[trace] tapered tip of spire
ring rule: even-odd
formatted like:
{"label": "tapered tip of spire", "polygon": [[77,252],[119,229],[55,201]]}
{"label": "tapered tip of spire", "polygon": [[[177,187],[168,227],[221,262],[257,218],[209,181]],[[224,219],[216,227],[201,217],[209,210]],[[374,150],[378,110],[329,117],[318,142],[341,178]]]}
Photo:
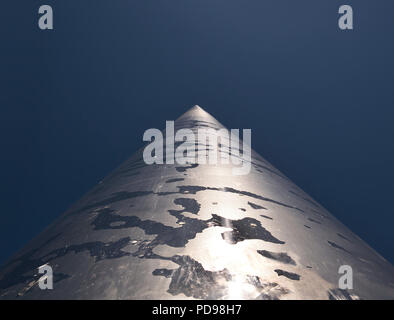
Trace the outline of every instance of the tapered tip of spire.
{"label": "tapered tip of spire", "polygon": [[208,113],[205,110],[198,105],[194,105],[193,107],[189,109],[186,113],[192,113],[197,115],[198,114]]}
{"label": "tapered tip of spire", "polygon": [[190,117],[193,118],[205,117],[208,115],[210,116],[205,110],[198,105],[195,105],[192,107],[181,116],[180,118]]}
{"label": "tapered tip of spire", "polygon": [[219,127],[223,127],[223,125],[218,122],[214,117],[198,105],[195,105],[192,107],[178,118],[177,121],[190,121],[188,120],[195,121],[203,121],[212,123],[217,124],[215,125]]}
{"label": "tapered tip of spire", "polygon": [[194,110],[192,109],[197,110],[203,110],[199,105],[195,105],[189,110]]}

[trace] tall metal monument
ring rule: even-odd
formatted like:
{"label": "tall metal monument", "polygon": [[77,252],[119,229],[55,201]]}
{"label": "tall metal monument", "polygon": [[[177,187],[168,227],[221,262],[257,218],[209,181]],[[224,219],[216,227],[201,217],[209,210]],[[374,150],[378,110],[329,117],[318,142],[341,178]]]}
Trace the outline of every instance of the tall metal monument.
{"label": "tall metal monument", "polygon": [[[148,165],[144,162],[141,149],[106,178],[18,253],[0,269],[0,299],[394,299],[394,267],[378,254],[322,207],[258,154],[252,151],[251,170],[247,175],[232,175],[231,165],[213,164],[158,164]],[[175,121],[175,129],[224,128],[216,119],[196,105]],[[48,264],[53,270],[53,289],[40,290],[38,268]],[[351,266],[353,290],[340,287],[341,266]],[[198,144],[195,152],[211,146]]]}

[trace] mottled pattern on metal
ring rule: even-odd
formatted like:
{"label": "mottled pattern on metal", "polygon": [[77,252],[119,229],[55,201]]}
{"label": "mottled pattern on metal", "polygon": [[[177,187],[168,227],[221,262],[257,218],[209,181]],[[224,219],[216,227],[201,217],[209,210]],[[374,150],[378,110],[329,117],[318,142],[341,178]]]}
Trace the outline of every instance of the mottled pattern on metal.
{"label": "mottled pattern on metal", "polygon": [[[252,152],[252,169],[249,175],[235,176],[231,174],[231,165],[145,165],[140,150],[100,183],[0,269],[0,299],[382,299],[394,299],[394,271],[391,265],[257,153]],[[175,128],[190,128],[195,131],[198,127],[223,128],[219,122],[196,105],[176,121]],[[39,277],[37,268],[47,263],[54,268],[54,290],[40,290],[37,284]],[[342,290],[338,288],[338,270],[341,265],[351,265],[354,273],[354,290]]]}

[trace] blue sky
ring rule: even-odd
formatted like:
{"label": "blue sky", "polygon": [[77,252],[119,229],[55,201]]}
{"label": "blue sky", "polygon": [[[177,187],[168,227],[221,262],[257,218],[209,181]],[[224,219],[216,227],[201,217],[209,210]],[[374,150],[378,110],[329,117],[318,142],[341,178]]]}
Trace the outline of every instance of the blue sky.
{"label": "blue sky", "polygon": [[[173,120],[193,105],[199,104],[229,128],[252,128],[252,147],[335,215],[341,221],[390,261],[394,261],[392,196],[394,175],[393,127],[394,107],[394,3],[388,0],[366,1],[280,0],[220,0],[75,1],[50,1],[54,11],[54,31],[40,31],[37,26],[39,1],[16,1],[3,3],[1,54],[0,136],[2,179],[1,187],[0,263],[29,241],[107,174],[141,146],[143,132],[148,128],[163,128],[166,120]],[[337,25],[338,9],[341,4],[352,4],[354,12],[354,31],[340,31]]]}

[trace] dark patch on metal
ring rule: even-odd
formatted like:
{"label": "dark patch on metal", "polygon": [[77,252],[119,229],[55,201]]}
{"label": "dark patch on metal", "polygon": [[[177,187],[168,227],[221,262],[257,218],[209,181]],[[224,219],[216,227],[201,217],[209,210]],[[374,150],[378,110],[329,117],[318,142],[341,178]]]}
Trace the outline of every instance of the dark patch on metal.
{"label": "dark patch on metal", "polygon": [[248,205],[252,208],[257,210],[258,209],[263,209],[267,210],[268,209],[264,207],[254,203],[250,202],[248,202]]}
{"label": "dark patch on metal", "polygon": [[247,278],[247,283],[251,284],[262,292],[259,296],[254,299],[257,300],[279,300],[280,297],[290,292],[288,289],[281,287],[278,283],[272,282],[262,282],[260,277],[248,275]]}
{"label": "dark patch on metal", "polygon": [[119,221],[111,223],[111,227],[114,226],[121,226],[125,224],[126,223],[122,221]]}
{"label": "dark patch on metal", "polygon": [[[121,229],[135,227],[141,228],[147,235],[157,235],[152,241],[142,241],[139,245],[138,250],[131,255],[141,258],[161,259],[159,255],[154,254],[153,250],[156,246],[165,244],[174,247],[183,247],[187,244],[189,240],[194,239],[197,234],[210,227],[221,226],[232,228],[234,230],[226,232],[222,235],[224,239],[234,239],[230,242],[233,243],[247,239],[257,239],[280,244],[285,243],[277,239],[261,226],[260,222],[251,218],[244,218],[241,220],[232,220],[213,214],[211,219],[203,220],[188,217],[183,215],[183,212],[189,211],[196,212],[199,210],[199,205],[194,199],[180,198],[173,201],[184,208],[180,210],[167,210],[171,215],[177,218],[177,222],[181,226],[174,228],[152,220],[142,220],[138,217],[134,216],[122,216],[114,214],[114,210],[107,208],[101,209],[92,224],[95,230],[112,229]],[[124,223],[120,224],[113,224],[120,221]]]}
{"label": "dark patch on metal", "polygon": [[180,193],[184,194],[188,193],[195,194],[198,192],[208,190],[233,193],[243,196],[246,196],[261,200],[279,205],[285,207],[296,210],[303,213],[304,212],[302,209],[288,205],[284,203],[268,198],[252,193],[251,192],[238,190],[230,187],[218,188],[214,187],[192,186],[188,185],[190,186],[177,186],[177,189],[178,187]]}
{"label": "dark patch on metal", "polygon": [[244,208],[238,208],[242,211],[245,212],[247,210]]}
{"label": "dark patch on metal", "polygon": [[299,275],[295,273],[288,272],[280,269],[276,269],[274,270],[278,275],[279,276],[283,276],[289,279],[294,280],[298,280],[296,281],[300,280],[300,275]]}
{"label": "dark patch on metal", "polygon": [[175,179],[170,179],[165,182],[167,183],[171,183],[180,181],[184,181],[186,179],[182,178],[173,178]]}
{"label": "dark patch on metal", "polygon": [[280,253],[263,250],[257,250],[258,253],[267,258],[271,259],[287,264],[296,265],[296,263],[288,254],[284,252],[278,252]]}
{"label": "dark patch on metal", "polygon": [[163,276],[167,278],[170,278],[172,275],[173,274],[173,270],[165,269],[155,269],[152,273],[153,275],[158,276]]}
{"label": "dark patch on metal", "polygon": [[[39,258],[32,258],[38,249],[33,250],[23,255],[12,262],[21,262],[8,273],[4,277],[0,279],[0,288],[5,289],[14,285],[25,282],[30,282],[34,277],[34,273],[37,269],[39,267],[56,259],[64,256],[72,252],[76,253],[76,254],[87,250],[91,256],[95,258],[96,262],[105,259],[114,259],[130,255],[130,253],[121,250],[128,245],[130,241],[130,237],[126,237],[113,242],[108,242],[108,243],[97,241],[68,246],[56,249]],[[58,274],[57,282],[58,282],[69,277],[68,275]]]}
{"label": "dark patch on metal", "polygon": [[[114,210],[107,208],[101,209],[92,224],[95,230],[112,229],[121,229],[135,227],[141,228],[147,234],[157,236],[151,241],[144,241],[139,244],[139,249],[131,255],[141,258],[161,258],[152,251],[156,246],[164,244],[174,247],[183,247],[187,244],[189,240],[194,239],[197,233],[200,233],[207,228],[217,226],[231,227],[234,230],[223,233],[222,235],[224,239],[233,239],[230,243],[234,243],[248,239],[257,239],[280,244],[284,243],[271,235],[267,230],[262,227],[260,222],[251,218],[244,218],[241,220],[232,220],[213,214],[211,219],[207,220],[202,220],[188,217],[183,215],[184,212],[191,212],[196,214],[201,206],[194,199],[184,198],[174,199],[174,203],[183,206],[183,210],[167,210],[171,215],[177,218],[177,223],[182,226],[174,228],[152,220],[142,220],[135,216],[122,216],[114,214]],[[114,222],[124,222],[121,224]]]}
{"label": "dark patch on metal", "polygon": [[159,192],[155,193],[156,195],[161,196],[165,196],[175,194],[177,194],[177,192],[169,191],[165,192]]}
{"label": "dark patch on metal", "polygon": [[180,266],[179,268],[174,270],[168,269],[157,269],[153,271],[153,275],[158,275],[171,277],[171,281],[167,292],[173,295],[183,294],[188,297],[192,297],[198,299],[218,299],[222,298],[226,295],[227,287],[226,283],[231,280],[231,276],[226,269],[214,272],[205,270],[202,265],[202,264],[188,256],[183,256],[175,255],[169,259]]}
{"label": "dark patch on metal", "polygon": [[351,243],[353,242],[346,237],[339,233],[336,234],[343,239],[347,240],[347,241]]}
{"label": "dark patch on metal", "polygon": [[273,218],[265,215],[259,215],[262,217],[268,219],[273,220]]}
{"label": "dark patch on metal", "polygon": [[[226,268],[219,271],[213,271],[205,270],[202,264],[188,256],[182,256],[176,255],[167,259],[179,265],[179,269],[157,269],[152,272],[153,275],[172,278],[167,292],[175,296],[181,294],[198,299],[214,300],[223,299],[227,299],[229,296],[228,287],[229,289],[229,282],[233,281],[233,277]],[[280,296],[290,292],[286,289],[273,282],[262,282],[258,276],[246,275],[244,282],[253,285],[260,294],[254,299],[263,300],[278,300]]]}
{"label": "dark patch on metal", "polygon": [[350,252],[344,248],[331,241],[327,241],[331,246],[337,249],[341,250],[350,254]]}
{"label": "dark patch on metal", "polygon": [[93,242],[89,242],[75,245],[71,245],[66,247],[54,250],[49,253],[45,257],[50,257],[49,261],[62,256],[66,255],[71,252],[78,253],[85,251],[89,251],[90,255],[95,258],[96,262],[101,260],[110,259],[114,259],[130,255],[130,253],[121,250],[128,245],[130,241],[130,237],[125,237],[116,241],[106,242],[108,243],[97,241]]}
{"label": "dark patch on metal", "polygon": [[232,228],[232,231],[226,231],[222,233],[222,238],[227,242],[231,244],[235,244],[242,241],[249,239],[257,239],[262,240],[268,242],[279,244],[283,244],[286,243],[276,238],[268,231],[264,228],[258,220],[248,217],[241,220],[232,220],[223,218],[219,216],[212,214],[213,218],[218,220],[218,222],[221,226],[226,227]]}
{"label": "dark patch on metal", "polygon": [[[174,228],[152,220],[142,220],[136,216],[122,216],[113,214],[113,210],[107,208],[100,211],[100,213],[92,223],[95,226],[94,230],[113,229],[120,229],[136,227],[141,228],[147,235],[157,235],[156,238],[151,241],[143,241],[140,245],[138,251],[132,255],[137,256],[148,254],[151,258],[153,248],[161,244],[166,244],[173,247],[184,247],[189,240],[195,238],[196,234],[201,232],[208,227],[207,222],[202,220],[189,218],[182,215],[185,210],[169,210],[170,214],[178,218],[178,222],[185,222],[181,227]],[[123,220],[124,224],[117,226],[113,226],[112,223]]]}
{"label": "dark patch on metal", "polygon": [[182,210],[178,210],[178,214],[179,213],[189,212],[193,214],[198,214],[199,210],[200,210],[201,206],[195,199],[187,198],[178,198],[174,200],[174,202],[175,204],[183,206],[184,209]]}
{"label": "dark patch on metal", "polygon": [[219,203],[215,202],[212,202],[213,205],[217,205]]}
{"label": "dark patch on metal", "polygon": [[[199,186],[178,186],[176,187],[180,190],[178,192],[182,194],[186,193],[195,194],[198,192],[208,190],[214,190],[218,191],[220,189],[216,188],[212,188]],[[175,192],[173,193],[178,193],[176,192]]]}
{"label": "dark patch on metal", "polygon": [[311,229],[311,227],[307,225],[305,225],[303,226],[309,229]]}
{"label": "dark patch on metal", "polygon": [[320,224],[322,223],[318,221],[311,218],[308,218],[309,221],[319,224]]}
{"label": "dark patch on metal", "polygon": [[193,169],[199,166],[199,164],[190,164],[189,166],[177,167],[175,167],[176,171],[180,172],[184,172],[189,169]]}

